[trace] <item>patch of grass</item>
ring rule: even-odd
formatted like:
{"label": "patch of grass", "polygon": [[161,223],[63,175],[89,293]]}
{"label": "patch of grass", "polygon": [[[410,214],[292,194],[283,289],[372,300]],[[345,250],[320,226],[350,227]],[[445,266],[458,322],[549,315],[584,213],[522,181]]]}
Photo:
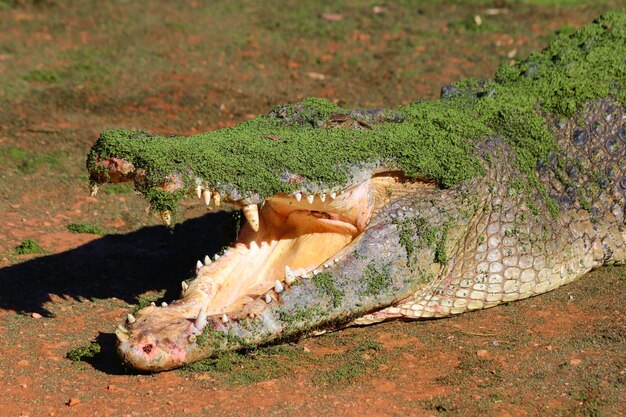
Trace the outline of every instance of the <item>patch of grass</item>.
{"label": "patch of grass", "polygon": [[61,78],[58,72],[54,70],[32,70],[24,74],[22,78],[27,81],[45,83],[52,83],[56,82]]}
{"label": "patch of grass", "polygon": [[313,382],[319,385],[330,386],[349,384],[355,381],[356,378],[364,374],[374,372],[378,369],[380,365],[386,362],[386,358],[381,353],[382,347],[378,341],[369,340],[353,348],[342,354],[342,363],[337,367],[329,371],[323,372],[313,377]]}
{"label": "patch of grass", "polygon": [[79,362],[86,358],[92,358],[101,351],[101,347],[99,343],[93,342],[89,344],[69,351],[66,355],[67,358],[75,362]]}
{"label": "patch of grass", "polygon": [[102,236],[106,234],[104,230],[99,226],[90,222],[78,222],[76,223],[71,223],[66,226],[69,231],[73,233],[95,234]]}
{"label": "patch of grass", "polygon": [[180,372],[187,373],[194,373],[201,372],[210,374],[218,379],[222,379],[233,385],[246,385],[290,375],[294,369],[313,360],[313,358],[304,353],[300,347],[289,345],[280,345],[261,348],[249,351],[233,352],[224,352],[210,358],[185,366]]}
{"label": "patch of grass", "polygon": [[33,151],[28,151],[18,147],[10,146],[0,148],[0,162],[7,162],[15,165],[18,172],[25,175],[29,175],[35,173],[41,166],[45,165],[51,169],[58,170],[62,165],[62,161],[67,160],[67,153],[60,151],[55,151],[48,153]]}
{"label": "patch of grass", "polygon": [[36,240],[28,239],[22,242],[14,248],[14,252],[19,255],[30,254],[42,254],[47,253]]}

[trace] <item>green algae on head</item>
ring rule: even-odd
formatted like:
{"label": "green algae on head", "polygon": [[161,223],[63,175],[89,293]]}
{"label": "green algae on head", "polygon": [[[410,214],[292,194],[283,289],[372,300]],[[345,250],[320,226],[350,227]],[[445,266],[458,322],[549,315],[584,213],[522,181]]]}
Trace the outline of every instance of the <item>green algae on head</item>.
{"label": "green algae on head", "polygon": [[[603,16],[569,36],[561,35],[543,51],[513,66],[501,65],[493,82],[470,80],[456,84],[450,97],[436,101],[421,101],[383,112],[351,111],[324,99],[306,99],[297,104],[275,107],[268,116],[260,116],[237,126],[188,137],[155,137],[138,131],[116,130],[103,132],[88,156],[87,165],[94,182],[107,180],[107,174],[100,162],[109,158],[121,158],[143,173],[141,181],[136,181],[136,188],[146,196],[154,209],[173,212],[185,191],[199,185],[232,195],[239,200],[254,197],[258,200],[280,193],[339,191],[367,178],[379,168],[401,170],[406,177],[431,180],[446,188],[484,174],[484,168],[476,150],[482,139],[491,135],[500,135],[515,149],[519,164],[533,185],[539,187],[534,171],[538,161],[557,149],[556,141],[546,122],[545,115],[570,116],[586,102],[596,98],[612,95],[624,103],[626,99],[626,46],[623,41],[626,34],[626,11],[616,11]],[[173,190],[167,187],[173,182],[182,183]],[[335,123],[338,119],[351,125]]]}

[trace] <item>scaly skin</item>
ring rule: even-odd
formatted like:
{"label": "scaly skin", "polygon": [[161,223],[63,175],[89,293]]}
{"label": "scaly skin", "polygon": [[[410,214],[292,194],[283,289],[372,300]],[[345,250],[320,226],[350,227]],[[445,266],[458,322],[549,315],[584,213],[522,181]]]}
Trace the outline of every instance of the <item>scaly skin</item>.
{"label": "scaly skin", "polygon": [[[318,268],[318,276],[302,278],[280,291],[272,290],[245,305],[237,315],[226,319],[220,315],[197,318],[211,291],[208,265],[184,292],[182,299],[166,308],[149,307],[140,311],[128,324],[129,330],[121,329],[119,351],[125,362],[138,369],[153,371],[171,369],[218,352],[280,341],[352,324],[369,324],[393,318],[415,319],[446,316],[489,307],[544,293],[567,283],[600,266],[626,263],[626,114],[619,90],[601,97],[589,97],[568,118],[537,109],[557,143],[547,151],[535,153],[535,160],[505,126],[475,142],[474,157],[481,161],[485,174],[460,181],[446,189],[429,182],[389,195],[357,239]],[[118,138],[110,147],[102,146],[107,139],[105,134],[93,150],[88,163],[94,183],[135,179],[137,188],[147,193],[151,164],[138,168],[141,158],[128,161],[133,138]],[[364,120],[363,112],[354,112],[347,116],[325,116],[316,122],[320,133],[326,129],[377,129],[377,124],[398,123],[395,112],[387,112],[382,120]],[[193,178],[193,169],[184,164],[169,173],[154,171],[168,182],[158,185],[168,193],[187,188],[186,177]],[[360,168],[363,179],[375,172],[398,169],[399,162],[381,161]],[[282,123],[298,125],[312,116],[297,106],[290,114],[280,116]],[[230,194],[248,196],[245,205],[265,198],[259,190],[238,188]],[[216,146],[216,154],[232,152],[232,148],[217,149],[218,145],[206,140],[201,146]],[[487,88],[470,93],[479,97],[488,96],[495,91]],[[446,95],[469,94],[454,88],[446,90]],[[304,184],[313,183],[314,178],[295,178]],[[260,157],[257,165],[264,171],[266,161]],[[293,175],[282,179],[291,187]]]}

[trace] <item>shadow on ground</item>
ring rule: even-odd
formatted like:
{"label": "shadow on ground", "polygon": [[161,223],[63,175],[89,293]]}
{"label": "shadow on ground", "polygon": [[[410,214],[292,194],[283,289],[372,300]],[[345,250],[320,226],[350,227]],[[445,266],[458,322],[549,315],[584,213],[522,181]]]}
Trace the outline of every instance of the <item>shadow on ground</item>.
{"label": "shadow on ground", "polygon": [[20,312],[38,312],[44,315],[51,315],[44,307],[44,303],[50,300],[50,295],[80,299],[101,299],[114,297],[134,304],[138,295],[150,290],[167,289],[165,298],[170,299],[178,297],[180,290],[180,281],[191,276],[197,259],[201,259],[206,254],[212,255],[233,240],[236,223],[232,215],[226,212],[217,212],[177,224],[172,231],[163,226],[147,227],[125,235],[108,235],[70,251],[38,258],[5,268],[0,270],[0,309],[11,309]]}

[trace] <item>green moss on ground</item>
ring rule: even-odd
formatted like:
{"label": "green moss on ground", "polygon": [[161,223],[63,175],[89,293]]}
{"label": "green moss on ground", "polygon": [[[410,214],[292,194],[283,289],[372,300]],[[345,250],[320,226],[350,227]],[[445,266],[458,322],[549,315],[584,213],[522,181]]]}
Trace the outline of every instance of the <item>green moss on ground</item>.
{"label": "green moss on ground", "polygon": [[402,117],[391,117],[382,122],[356,129],[329,127],[328,121],[334,114],[345,115],[350,112],[325,99],[308,99],[298,104],[276,107],[269,116],[261,116],[235,127],[187,137],[153,137],[143,132],[124,130],[104,131],[88,156],[87,165],[90,172],[98,173],[97,160],[115,156],[123,158],[146,171],[146,181],[137,186],[156,209],[174,211],[184,192],[169,193],[160,188],[174,172],[181,177],[188,188],[195,187],[197,178],[223,192],[235,189],[244,197],[256,194],[265,197],[279,193],[289,193],[301,188],[313,192],[322,189],[341,189],[353,181],[355,169],[381,164],[399,168],[410,178],[429,178],[446,188],[484,174],[485,170],[476,150],[478,144],[487,136],[500,135],[516,150],[518,164],[526,175],[529,188],[537,189],[555,215],[556,207],[538,181],[535,171],[537,161],[559,148],[548,126],[544,114],[572,117],[584,103],[609,94],[626,103],[626,10],[609,13],[572,34],[562,34],[543,51],[518,64],[501,66],[493,82],[465,81],[455,85],[446,99],[429,102],[416,102],[392,111]]}
{"label": "green moss on ground", "polygon": [[14,248],[15,253],[19,255],[28,254],[42,254],[47,253],[36,240],[27,239],[22,242]]}
{"label": "green moss on ground", "polygon": [[104,230],[99,226],[95,224],[88,222],[80,222],[76,223],[71,223],[66,226],[69,231],[73,233],[79,233],[92,234],[101,235],[101,236],[105,234]]}
{"label": "green moss on ground", "polygon": [[86,358],[92,358],[101,351],[101,346],[97,342],[93,342],[87,345],[79,347],[68,352],[66,355],[67,358],[75,362],[79,362]]}

